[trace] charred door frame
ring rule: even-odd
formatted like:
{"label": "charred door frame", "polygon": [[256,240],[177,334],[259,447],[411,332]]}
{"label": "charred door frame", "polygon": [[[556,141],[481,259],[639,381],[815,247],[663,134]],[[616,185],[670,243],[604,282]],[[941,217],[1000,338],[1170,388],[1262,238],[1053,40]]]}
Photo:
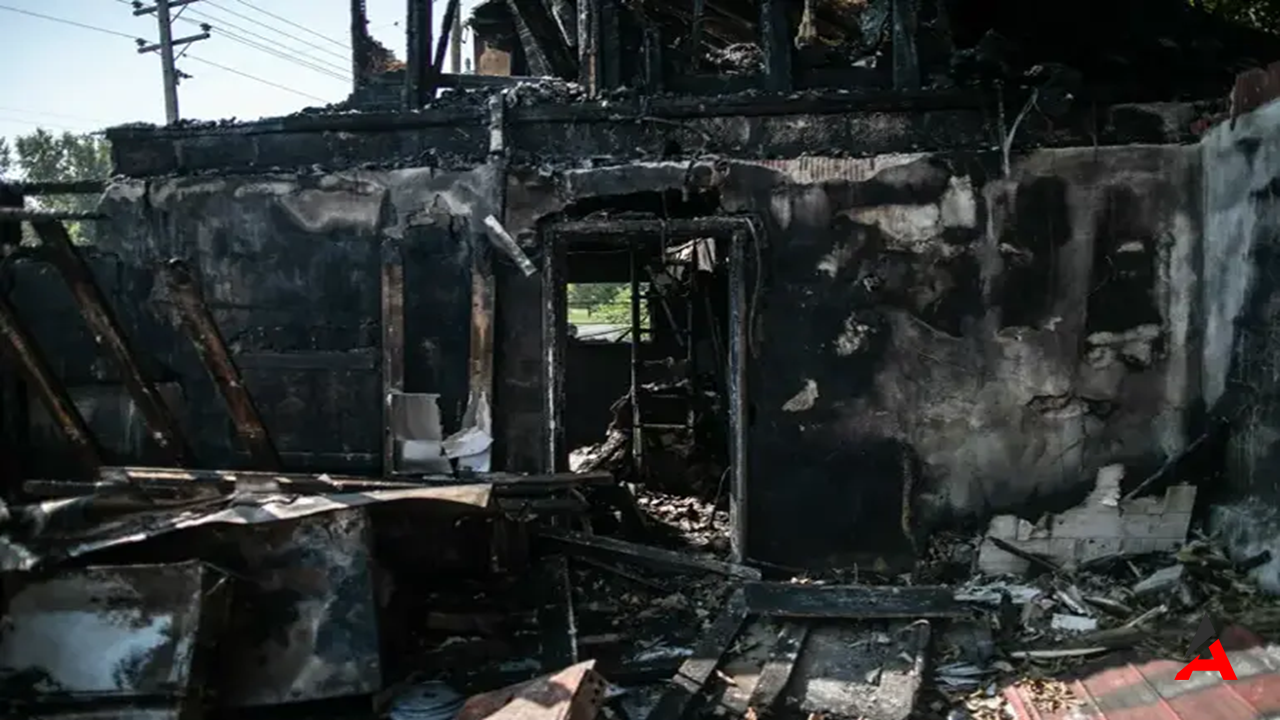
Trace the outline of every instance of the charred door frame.
{"label": "charred door frame", "polygon": [[728,241],[729,298],[727,383],[730,430],[730,531],[734,560],[744,561],[747,532],[747,392],[746,361],[748,349],[747,327],[746,244],[757,226],[753,218],[745,216],[661,220],[598,220],[564,221],[541,227],[540,238],[544,249],[543,288],[544,415],[547,429],[544,452],[544,472],[568,470],[568,449],[565,445],[563,427],[564,365],[567,328],[565,292],[567,241],[586,238],[629,243],[638,238],[696,239],[709,238]]}

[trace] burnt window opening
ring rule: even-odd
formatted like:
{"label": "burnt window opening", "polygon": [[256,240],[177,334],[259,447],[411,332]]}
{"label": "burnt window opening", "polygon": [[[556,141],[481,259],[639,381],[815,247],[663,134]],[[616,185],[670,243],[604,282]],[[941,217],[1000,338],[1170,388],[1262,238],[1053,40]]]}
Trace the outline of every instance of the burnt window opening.
{"label": "burnt window opening", "polygon": [[651,342],[652,325],[650,320],[651,306],[651,285],[645,281],[637,285],[640,301],[638,325],[633,326],[631,285],[625,282],[593,282],[589,283],[570,283],[566,285],[566,304],[568,335],[571,342],[627,343],[634,332],[640,342]]}

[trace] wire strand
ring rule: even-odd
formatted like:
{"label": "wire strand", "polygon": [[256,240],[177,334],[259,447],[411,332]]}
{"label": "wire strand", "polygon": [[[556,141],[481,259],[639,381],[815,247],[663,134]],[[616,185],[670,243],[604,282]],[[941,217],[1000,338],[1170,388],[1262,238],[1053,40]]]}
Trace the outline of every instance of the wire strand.
{"label": "wire strand", "polygon": [[5,5],[0,5],[0,10],[3,10],[38,18],[108,34],[132,40],[137,38],[133,35],[96,26],[82,23],[66,19],[34,12]]}
{"label": "wire strand", "polygon": [[[222,6],[210,0],[204,0],[205,5],[216,8],[228,14],[242,19],[295,41],[329,54],[345,61],[349,59],[349,53],[344,53],[320,46],[312,42],[286,32],[256,19]],[[275,15],[276,19],[283,19]]]}
{"label": "wire strand", "polygon": [[284,23],[332,43],[345,50],[350,51],[352,47],[287,19],[263,9],[245,0],[234,0],[264,15],[271,17]]}
{"label": "wire strand", "polygon": [[322,98],[255,76],[248,73],[213,62],[194,55],[188,55],[188,60],[194,60],[231,73],[304,97],[318,101],[326,104],[331,102]]}
{"label": "wire strand", "polygon": [[[343,73],[345,69],[325,60],[301,53],[295,50],[304,60],[259,42],[242,37],[237,33],[243,33],[270,43],[277,41],[231,23],[224,22],[218,18],[193,11],[193,15],[203,18],[222,36],[287,61],[346,82],[351,78]],[[204,24],[192,18],[182,18],[183,21],[197,26]]]}

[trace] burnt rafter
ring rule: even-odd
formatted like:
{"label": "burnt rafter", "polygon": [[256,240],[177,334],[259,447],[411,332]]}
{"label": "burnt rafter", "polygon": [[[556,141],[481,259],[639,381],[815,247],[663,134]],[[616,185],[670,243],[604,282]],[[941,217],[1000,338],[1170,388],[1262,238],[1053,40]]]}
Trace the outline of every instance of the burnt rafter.
{"label": "burnt rafter", "polygon": [[540,0],[507,0],[507,4],[513,17],[520,40],[530,64],[531,73],[535,75],[553,76],[568,79],[577,78],[577,61],[568,40],[546,5]]}

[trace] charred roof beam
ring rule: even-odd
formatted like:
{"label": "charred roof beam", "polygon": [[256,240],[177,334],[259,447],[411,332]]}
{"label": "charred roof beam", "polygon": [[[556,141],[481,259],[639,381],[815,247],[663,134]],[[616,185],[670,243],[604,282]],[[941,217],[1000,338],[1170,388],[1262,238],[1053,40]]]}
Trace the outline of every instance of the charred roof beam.
{"label": "charred roof beam", "polygon": [[529,63],[530,74],[537,76],[552,76],[568,80],[576,79],[578,75],[578,65],[568,39],[558,23],[542,0],[506,0],[514,19],[519,37]]}

